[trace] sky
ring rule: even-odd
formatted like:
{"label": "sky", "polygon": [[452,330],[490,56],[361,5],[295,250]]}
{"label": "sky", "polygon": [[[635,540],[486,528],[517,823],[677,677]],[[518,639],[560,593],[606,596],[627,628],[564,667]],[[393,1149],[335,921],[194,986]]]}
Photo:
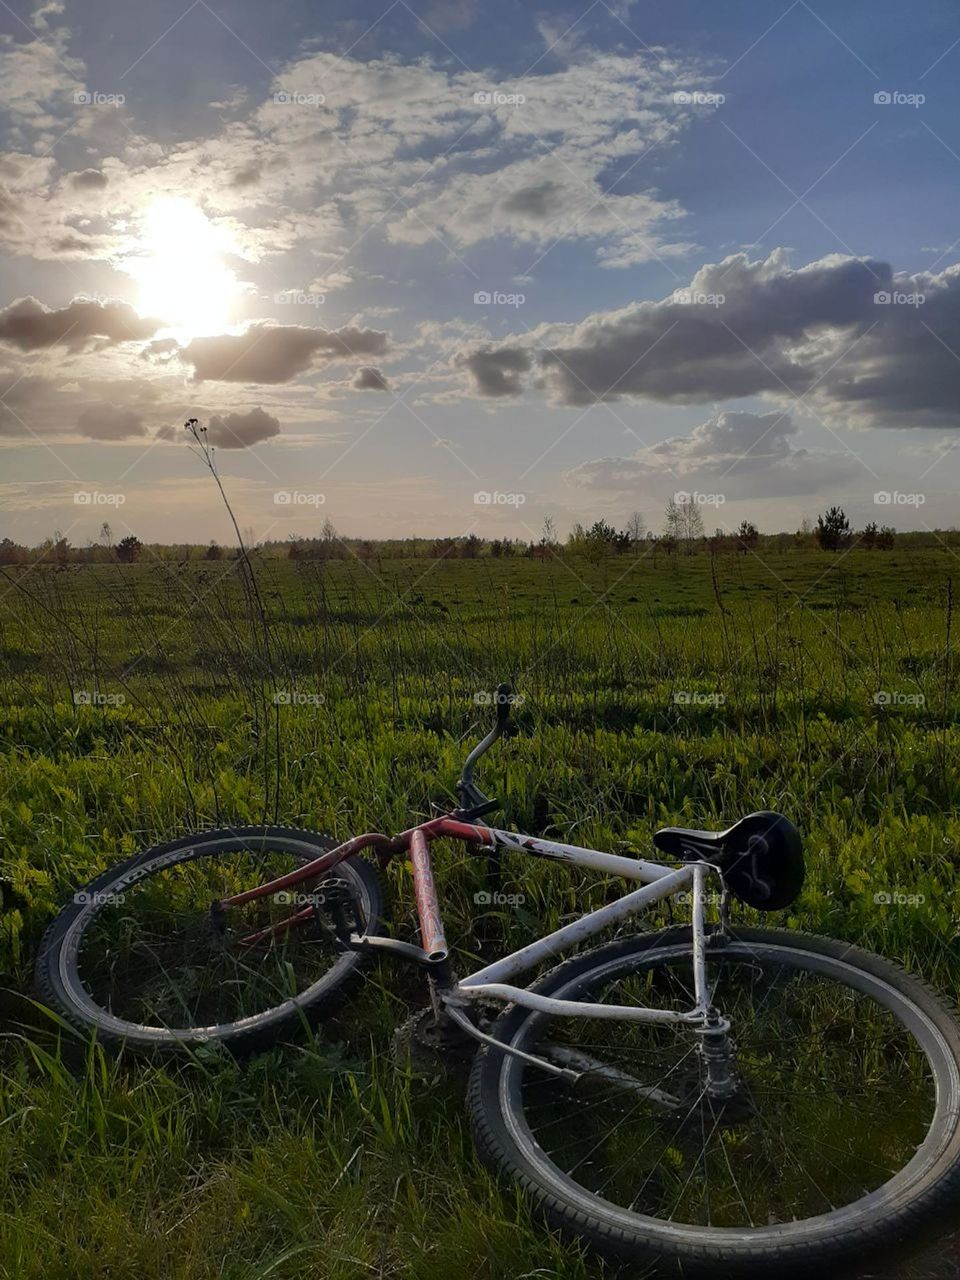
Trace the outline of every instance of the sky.
{"label": "sky", "polygon": [[314,536],[328,518],[345,537],[464,536],[537,538],[548,515],[560,533],[601,517],[621,526],[637,511],[656,530],[671,495],[701,505],[708,532],[752,519],[765,532],[791,528],[838,502],[858,528],[871,519],[903,530],[954,527],[960,478],[960,116],[960,10],[943,0],[914,5],[877,0],[655,4],[646,0],[540,5],[501,0],[255,3],[251,0],[47,0],[38,4],[0,1],[0,534],[32,545],[59,529],[76,546],[98,539],[101,524],[148,541],[230,541],[230,525],[183,425],[199,418],[241,526],[259,540]]}

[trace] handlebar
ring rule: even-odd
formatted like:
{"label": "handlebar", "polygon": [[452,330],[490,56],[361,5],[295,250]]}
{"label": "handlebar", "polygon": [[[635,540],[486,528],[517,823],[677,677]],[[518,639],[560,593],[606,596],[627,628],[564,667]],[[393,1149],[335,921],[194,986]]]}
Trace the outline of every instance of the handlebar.
{"label": "handlebar", "polygon": [[508,723],[513,692],[510,683],[504,682],[498,685],[496,692],[496,715],[497,727],[501,733]]}
{"label": "handlebar", "polygon": [[476,764],[481,757],[502,735],[508,724],[513,693],[511,684],[504,682],[497,686],[495,695],[496,713],[496,721],[494,726],[488,733],[471,751],[464,764],[461,777],[456,785],[456,789],[463,805],[475,809],[490,803],[487,797],[474,785],[474,773]]}

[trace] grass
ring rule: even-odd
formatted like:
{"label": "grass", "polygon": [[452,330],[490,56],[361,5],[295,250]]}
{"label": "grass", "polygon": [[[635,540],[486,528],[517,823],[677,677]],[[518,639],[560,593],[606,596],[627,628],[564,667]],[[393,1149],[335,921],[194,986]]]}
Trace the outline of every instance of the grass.
{"label": "grass", "polygon": [[[515,736],[484,761],[480,782],[504,800],[505,824],[601,848],[648,852],[651,832],[667,822],[719,827],[756,808],[782,809],[802,827],[809,865],[803,896],[775,921],[856,941],[923,974],[955,998],[960,777],[951,553],[916,548],[904,551],[728,556],[603,561],[262,562],[257,570],[270,636],[252,624],[243,576],[234,562],[6,570],[0,614],[0,893],[0,957],[9,1031],[0,1059],[0,1273],[21,1277],[407,1277],[461,1280],[503,1276],[600,1277],[605,1267],[543,1231],[511,1189],[496,1186],[472,1156],[458,1072],[422,1080],[393,1065],[390,1032],[424,1001],[415,976],[402,967],[372,967],[356,1002],[304,1046],[285,1046],[245,1066],[201,1059],[174,1069],[105,1057],[98,1047],[43,1032],[44,1016],[21,1000],[40,935],[65,895],[115,859],[192,827],[279,819],[345,836],[367,828],[396,830],[451,796],[462,759],[490,714],[474,697],[511,675],[521,695]],[[604,897],[607,886],[553,864],[509,862],[504,890],[525,895],[521,908],[477,906],[482,867],[441,846],[436,861],[448,933],[463,965],[526,941]],[[397,936],[414,936],[409,868],[391,868]]]}

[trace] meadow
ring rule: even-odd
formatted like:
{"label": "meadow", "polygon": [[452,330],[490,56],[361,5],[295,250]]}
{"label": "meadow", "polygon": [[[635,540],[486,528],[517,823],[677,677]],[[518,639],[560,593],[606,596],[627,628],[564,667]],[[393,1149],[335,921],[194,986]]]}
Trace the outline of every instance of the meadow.
{"label": "meadow", "polygon": [[[64,897],[106,865],[144,846],[201,826],[272,821],[346,835],[403,828],[451,799],[463,756],[490,721],[484,697],[505,677],[518,691],[514,735],[483,761],[480,784],[503,801],[503,825],[612,851],[649,852],[651,832],[666,823],[721,828],[752,809],[780,809],[798,824],[806,842],[807,880],[801,897],[774,921],[851,940],[892,958],[958,996],[960,733],[954,586],[960,559],[948,548],[584,557],[304,561],[256,560],[254,581],[239,560],[7,567],[0,578],[0,965],[5,1032],[0,1051],[0,1274],[21,1277],[359,1277],[459,1280],[525,1276],[595,1279],[614,1270],[546,1231],[475,1159],[462,1106],[462,1071],[414,1071],[392,1053],[392,1031],[426,1000],[416,974],[393,964],[372,965],[355,999],[310,1039],[243,1064],[211,1059],[174,1067],[113,1058],[64,1031],[26,999],[37,943]],[[465,965],[517,946],[604,898],[609,885],[554,864],[506,862],[505,890],[523,895],[521,906],[477,904],[483,864],[441,845],[434,859],[450,940]],[[416,933],[408,866],[390,868],[395,935]]]}

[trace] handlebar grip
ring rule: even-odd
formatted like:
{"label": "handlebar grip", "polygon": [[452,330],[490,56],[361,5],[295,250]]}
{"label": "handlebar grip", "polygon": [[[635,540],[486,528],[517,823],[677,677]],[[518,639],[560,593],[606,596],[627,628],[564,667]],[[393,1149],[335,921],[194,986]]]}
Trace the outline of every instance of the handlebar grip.
{"label": "handlebar grip", "polygon": [[509,719],[512,696],[512,689],[509,683],[501,683],[496,689],[496,718],[498,727],[503,730]]}

